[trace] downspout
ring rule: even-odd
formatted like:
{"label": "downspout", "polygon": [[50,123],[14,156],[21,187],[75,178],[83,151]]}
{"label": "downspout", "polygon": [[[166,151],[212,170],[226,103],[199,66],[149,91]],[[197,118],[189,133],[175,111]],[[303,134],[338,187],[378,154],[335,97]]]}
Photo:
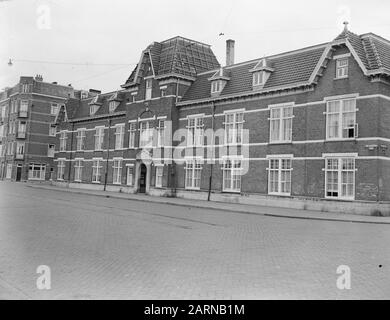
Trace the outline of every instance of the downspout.
{"label": "downspout", "polygon": [[212,184],[213,167],[213,163],[215,155],[214,156],[215,144],[214,128],[215,112],[215,105],[213,101],[211,105],[212,113],[212,153],[211,152],[212,158],[210,164],[210,172],[209,181],[208,196],[207,201],[210,201]]}
{"label": "downspout", "polygon": [[71,174],[71,168],[73,149],[73,144],[74,128],[74,122],[72,122],[71,139],[70,154],[69,159],[68,176],[68,188],[70,184]]}
{"label": "downspout", "polygon": [[107,156],[106,163],[105,176],[104,187],[104,191],[106,191],[107,182],[108,174],[109,157],[110,155],[110,136],[111,122],[111,118],[109,118],[108,121],[108,141]]}

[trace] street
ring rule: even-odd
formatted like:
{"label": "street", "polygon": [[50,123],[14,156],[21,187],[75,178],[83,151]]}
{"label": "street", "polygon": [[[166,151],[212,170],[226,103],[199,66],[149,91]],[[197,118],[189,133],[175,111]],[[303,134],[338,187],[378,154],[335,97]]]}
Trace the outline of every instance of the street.
{"label": "street", "polygon": [[[23,183],[0,182],[0,299],[249,299],[384,299],[390,297],[390,225],[282,218],[195,208],[71,193],[32,188]],[[351,271],[351,288],[342,290],[335,285],[339,275],[335,272],[340,265],[347,265]],[[49,266],[51,273],[51,290],[38,289],[37,284],[38,277],[37,268],[42,265]]]}

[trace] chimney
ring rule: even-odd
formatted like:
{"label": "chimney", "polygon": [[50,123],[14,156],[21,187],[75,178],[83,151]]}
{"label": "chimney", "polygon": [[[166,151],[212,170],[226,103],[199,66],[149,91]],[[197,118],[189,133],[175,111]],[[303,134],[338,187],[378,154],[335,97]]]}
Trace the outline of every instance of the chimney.
{"label": "chimney", "polygon": [[97,95],[100,94],[101,94],[101,90],[91,89],[89,89],[89,92],[96,95],[97,93]]}
{"label": "chimney", "polygon": [[226,66],[228,66],[234,64],[234,51],[235,41],[231,39],[230,39],[226,41]]}
{"label": "chimney", "polygon": [[55,82],[52,82],[52,84],[57,85],[59,83]]}
{"label": "chimney", "polygon": [[42,75],[37,74],[35,78],[36,81],[42,82],[43,80],[43,79]]}

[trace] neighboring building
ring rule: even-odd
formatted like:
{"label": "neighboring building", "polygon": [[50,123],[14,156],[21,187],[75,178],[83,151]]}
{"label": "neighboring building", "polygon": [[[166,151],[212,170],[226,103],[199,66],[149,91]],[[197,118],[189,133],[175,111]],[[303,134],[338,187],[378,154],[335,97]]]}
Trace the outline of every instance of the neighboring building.
{"label": "neighboring building", "polygon": [[[259,204],[274,204],[291,207],[368,213],[374,208],[390,211],[390,125],[390,41],[371,33],[356,35],[345,28],[344,32],[331,42],[280,54],[234,64],[234,41],[227,40],[227,65],[221,68],[209,48],[195,41],[176,38],[160,43],[154,43],[143,52],[141,60],[120,92],[115,93],[119,98],[116,112],[108,113],[109,101],[114,99],[114,93],[101,95],[96,101],[69,101],[66,108],[79,110],[60,128],[68,130],[66,142],[73,139],[74,145],[57,154],[59,177],[73,183],[83,167],[80,186],[87,187],[85,183],[107,184],[111,189],[126,192],[146,192],[152,194]],[[76,130],[85,127],[89,145],[82,154],[75,152]],[[170,124],[167,143],[162,149],[157,146],[158,132],[149,129],[166,127],[166,122]],[[169,139],[179,130],[186,132],[184,139],[170,143]],[[124,147],[116,150],[114,143],[119,135],[124,141]],[[92,145],[103,139],[103,151],[96,151]],[[120,124],[125,124],[124,134],[116,128]],[[151,131],[154,135],[152,147],[143,147],[152,140]],[[183,150],[184,158],[172,151]],[[171,46],[166,43],[176,42],[185,45]],[[93,116],[87,112],[94,108],[98,109]],[[180,161],[163,165],[173,158]],[[139,130],[145,135],[139,142]],[[203,56],[205,61],[194,63]],[[207,52],[199,54],[201,48]]]}
{"label": "neighboring building", "polygon": [[16,181],[37,180],[50,180],[53,170],[53,163],[56,140],[56,129],[53,125],[60,107],[68,98],[74,96],[74,89],[70,86],[59,85],[55,82],[51,83],[43,82],[42,76],[38,76],[34,77],[20,77],[20,82],[11,88],[7,88],[0,93],[0,179]]}

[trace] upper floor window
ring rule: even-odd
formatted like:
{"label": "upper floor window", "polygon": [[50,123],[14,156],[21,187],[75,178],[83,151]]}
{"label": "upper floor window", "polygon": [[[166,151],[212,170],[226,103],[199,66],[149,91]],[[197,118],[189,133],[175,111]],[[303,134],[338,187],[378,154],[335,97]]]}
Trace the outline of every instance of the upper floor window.
{"label": "upper floor window", "polygon": [[341,58],[336,60],[336,77],[337,79],[341,78],[345,78],[348,77],[348,65],[349,63],[348,58]]}
{"label": "upper floor window", "polygon": [[49,144],[48,147],[48,157],[53,158],[54,158],[55,152],[55,145],[53,144]]}
{"label": "upper floor window", "polygon": [[203,116],[195,116],[197,117],[192,117],[188,118],[188,125],[187,130],[188,128],[187,139],[187,145],[190,146],[203,146],[204,132]]}
{"label": "upper floor window", "polygon": [[104,133],[104,127],[96,127],[95,130],[95,150],[99,151],[103,149]]}
{"label": "upper floor window", "polygon": [[131,93],[130,102],[132,102],[132,103],[136,102],[136,100],[137,92],[133,92]]}
{"label": "upper floor window", "polygon": [[355,161],[354,157],[338,157],[330,157],[325,159],[325,188],[326,192],[325,196],[331,198],[349,199],[352,200],[354,199],[355,189]]}
{"label": "upper floor window", "polygon": [[284,106],[270,107],[270,142],[291,142],[292,138],[292,130],[293,108],[291,105]]}
{"label": "upper floor window", "polygon": [[242,142],[243,131],[244,117],[244,113],[242,112],[230,112],[225,114],[225,144],[241,144]]}
{"label": "upper floor window", "polygon": [[80,94],[81,99],[87,99],[88,97],[88,91],[86,91],[82,90]]}
{"label": "upper floor window", "polygon": [[61,131],[63,132],[60,132],[60,137],[59,141],[60,139],[59,151],[66,151],[66,147],[67,133],[65,131]]}
{"label": "upper floor window", "polygon": [[30,92],[30,85],[27,83],[23,84],[22,85],[22,93],[26,93]]}
{"label": "upper floor window", "polygon": [[135,148],[135,140],[137,129],[136,122],[132,122],[130,123],[129,124],[129,148]]}
{"label": "upper floor window", "polygon": [[49,136],[54,136],[55,138],[56,134],[56,131],[57,129],[55,125],[49,125]]}
{"label": "upper floor window", "polygon": [[79,129],[77,130],[76,141],[76,149],[77,151],[81,151],[84,150],[85,146],[86,129]]}
{"label": "upper floor window", "polygon": [[90,105],[90,115],[94,115],[97,111],[99,109],[99,105]]}
{"label": "upper floor window", "polygon": [[327,102],[326,123],[326,138],[330,140],[335,139],[352,139],[357,137],[358,133],[357,131],[358,129],[356,122],[356,99],[346,99],[342,100],[333,100]]}
{"label": "upper floor window", "polygon": [[123,148],[124,138],[125,128],[125,124],[119,124],[115,126],[115,149],[121,149]]}
{"label": "upper floor window", "polygon": [[211,93],[218,93],[222,91],[222,82],[219,80],[215,80],[211,82]]}
{"label": "upper floor window", "polygon": [[157,147],[161,147],[164,146],[165,138],[165,121],[163,120],[158,120],[157,135]]}
{"label": "upper floor window", "polygon": [[255,71],[257,72],[253,72],[252,81],[253,86],[257,86],[265,84],[264,83],[264,71]]}
{"label": "upper floor window", "polygon": [[145,84],[146,87],[145,92],[145,100],[150,100],[152,97],[152,79],[146,79]]}
{"label": "upper floor window", "polygon": [[139,146],[142,147],[152,147],[153,141],[153,127],[150,121],[143,121],[141,122],[140,123],[140,139]]}
{"label": "upper floor window", "polygon": [[158,165],[157,167],[156,165],[156,170],[155,174],[156,178],[155,183],[155,187],[160,188],[162,187],[163,183],[163,176],[164,166],[162,165]]}
{"label": "upper floor window", "polygon": [[160,88],[160,96],[163,97],[167,95],[167,87],[165,86],[161,87]]}
{"label": "upper floor window", "polygon": [[52,103],[51,106],[51,115],[57,115],[59,110],[59,104],[57,103]]}
{"label": "upper floor window", "polygon": [[109,112],[114,112],[116,108],[118,103],[116,102],[118,101],[110,101],[109,104]]}
{"label": "upper floor window", "polygon": [[26,132],[26,122],[24,121],[20,121],[19,124],[18,129],[18,133],[25,134]]}
{"label": "upper floor window", "polygon": [[[20,105],[20,110],[18,111],[23,112],[27,112],[28,110],[28,100],[21,100]],[[16,111],[16,103],[15,105],[15,113]]]}

